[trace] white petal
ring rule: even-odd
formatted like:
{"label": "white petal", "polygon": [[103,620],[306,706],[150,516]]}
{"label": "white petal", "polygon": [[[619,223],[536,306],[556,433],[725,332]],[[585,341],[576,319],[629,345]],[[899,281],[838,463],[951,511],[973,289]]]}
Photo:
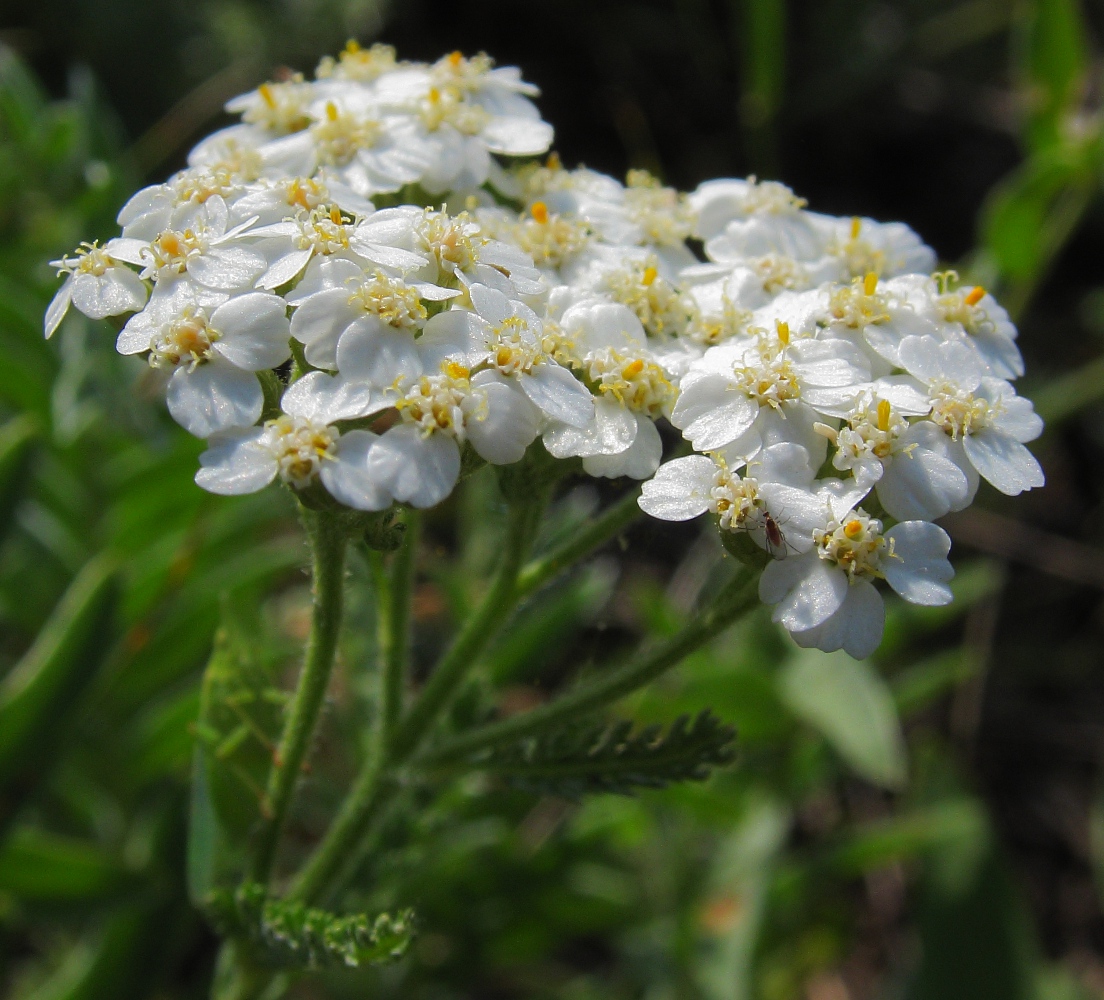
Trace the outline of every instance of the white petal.
{"label": "white petal", "polygon": [[901,522],[886,532],[885,537],[893,543],[893,556],[882,559],[882,569],[889,584],[900,596],[914,604],[939,606],[950,603],[954,597],[947,583],[955,574],[947,558],[950,548],[950,538],[943,529],[927,521],[911,520]]}
{"label": "white petal", "polygon": [[690,440],[697,451],[711,451],[730,443],[750,429],[759,413],[759,404],[734,389],[726,376],[709,374],[699,378],[683,391],[673,409],[671,422],[684,431],[684,437]]}
{"label": "white petal", "polygon": [[864,659],[872,654],[880,643],[884,631],[885,607],[881,596],[870,582],[862,580],[848,587],[848,593],[838,610],[822,624],[809,629],[792,633],[792,637],[799,646],[831,652],[842,648],[855,659]]}
{"label": "white petal", "polygon": [[381,390],[389,388],[401,380],[422,374],[422,362],[413,335],[407,331],[393,328],[375,316],[369,315],[356,320],[344,331],[337,345],[336,362],[338,370],[347,377],[364,380]]}
{"label": "white petal", "polygon": [[771,618],[792,632],[812,628],[826,621],[840,606],[846,596],[849,587],[847,575],[837,567],[820,558],[814,551],[789,560],[773,561],[764,569],[759,586],[760,597],[765,603],[777,604]]}
{"label": "white petal", "polygon": [[312,253],[310,249],[292,251],[274,262],[257,282],[257,287],[269,290],[274,289],[291,281],[301,273],[312,257]]}
{"label": "white petal", "polygon": [[455,360],[470,368],[475,366],[486,357],[485,332],[485,322],[474,313],[460,308],[439,313],[430,318],[418,340],[418,350],[427,369],[437,371],[443,360]]}
{"label": "white petal", "polygon": [[648,514],[659,519],[675,521],[689,520],[705,512],[708,508],[710,492],[715,483],[718,469],[713,460],[703,455],[693,455],[672,460],[660,466],[652,479],[643,484],[639,505]]}
{"label": "white petal", "polygon": [[537,436],[541,415],[513,380],[506,379],[496,372],[481,372],[473,380],[473,394],[462,404],[466,414],[465,427],[468,438],[476,452],[487,461],[495,465],[509,464],[521,460],[528,446]]}
{"label": "white petal", "polygon": [[1011,436],[992,428],[964,436],[962,443],[970,462],[985,479],[1001,492],[1012,497],[1027,490],[1043,486],[1045,481],[1043,472],[1038,462],[1026,447]]}
{"label": "white petal", "polygon": [[400,424],[390,429],[375,443],[368,456],[368,473],[398,501],[409,503],[418,508],[432,507],[446,498],[452,491],[460,470],[460,453],[455,441],[447,435],[437,433],[424,437],[412,424]]}
{"label": "white petal", "polygon": [[473,284],[469,290],[472,302],[477,312],[486,320],[493,325],[500,324],[513,314],[510,301],[504,294],[483,284]]}
{"label": "white petal", "polygon": [[227,431],[213,436],[208,440],[208,448],[200,457],[200,467],[195,476],[196,483],[209,492],[225,495],[238,495],[256,492],[268,485],[277,475],[277,463],[272,453],[261,443],[265,432],[262,427]]}
{"label": "white petal", "polygon": [[327,424],[340,420],[352,419],[371,415],[391,405],[392,399],[362,381],[349,379],[343,376],[332,376],[324,372],[311,372],[291,384],[282,397],[281,408],[287,413]]}
{"label": "white petal", "polygon": [[290,334],[305,345],[305,356],[312,365],[324,368],[336,368],[336,350],[339,337],[349,325],[358,318],[359,313],[350,306],[348,293],[345,289],[335,288],[320,292],[303,301],[296,309],[291,319]]}
{"label": "white petal", "polygon": [[255,374],[242,370],[217,357],[191,371],[184,367],[178,368],[169,381],[167,389],[167,403],[170,413],[179,424],[196,437],[205,438],[215,433],[237,427],[247,427],[259,420],[264,404],[263,392]]}
{"label": "white petal", "polygon": [[354,430],[345,433],[338,439],[336,460],[323,463],[320,475],[323,484],[329,493],[340,502],[354,509],[372,511],[385,510],[391,503],[390,492],[372,476],[368,464],[368,457],[375,443],[379,440],[376,434],[363,430]]}
{"label": "white petal", "polygon": [[290,357],[289,345],[290,330],[284,300],[275,295],[255,292],[235,297],[222,305],[211,315],[210,326],[223,335],[214,345],[215,349],[238,367],[250,371],[258,371],[279,366]]}
{"label": "white petal", "polygon": [[189,260],[187,266],[188,274],[198,283],[212,289],[225,290],[245,289],[251,287],[256,279],[265,271],[268,262],[258,252],[241,247],[217,248]]}
{"label": "white petal", "polygon": [[505,116],[492,118],[483,129],[481,136],[491,151],[499,154],[515,156],[530,156],[542,154],[550,147],[553,139],[553,127],[544,121]]}
{"label": "white petal", "polygon": [[625,476],[642,481],[655,473],[662,458],[663,445],[658,431],[650,419],[637,414],[638,430],[634,443],[626,450],[618,454],[589,456],[583,459],[584,470],[589,476],[615,478]]}
{"label": "white petal", "polygon": [[44,319],[44,328],[45,336],[48,340],[56,331],[68,310],[71,302],[71,291],[72,279],[71,275],[67,275],[63,283],[55,295],[46,311]]}
{"label": "white petal", "polygon": [[127,267],[111,267],[100,277],[90,274],[74,274],[71,293],[73,306],[91,319],[101,319],[139,310],[146,302],[148,291],[146,286],[136,273]]}
{"label": "white petal", "polygon": [[378,244],[363,240],[354,235],[350,241],[350,245],[357,254],[381,266],[401,271],[416,270],[425,266],[427,262],[425,257],[415,253],[397,248]]}
{"label": "white petal", "polygon": [[533,403],[550,419],[576,426],[584,426],[592,417],[594,403],[588,389],[565,368],[553,363],[542,362],[533,366],[529,373],[522,373],[517,377],[521,388]]}
{"label": "white petal", "polygon": [[595,400],[593,417],[582,428],[560,423],[553,424],[543,435],[544,446],[554,457],[564,459],[577,456],[606,455],[619,454],[631,446],[637,434],[637,423],[632,413],[614,399],[603,396]]}

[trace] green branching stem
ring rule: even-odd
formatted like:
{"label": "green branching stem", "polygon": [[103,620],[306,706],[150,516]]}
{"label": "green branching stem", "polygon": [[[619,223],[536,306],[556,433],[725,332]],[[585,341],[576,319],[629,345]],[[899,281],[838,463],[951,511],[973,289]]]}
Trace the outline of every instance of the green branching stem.
{"label": "green branching stem", "polygon": [[541,556],[530,561],[520,572],[517,582],[517,592],[519,596],[527,596],[564,570],[570,567],[619,534],[643,514],[637,502],[641,491],[640,486],[636,486],[562,544]]}
{"label": "green branching stem", "polygon": [[372,553],[377,596],[377,631],[381,671],[381,714],[380,737],[384,747],[389,743],[402,712],[404,684],[409,659],[411,600],[421,515],[410,509],[405,516],[406,527],[402,544],[392,557],[388,573],[380,553]]}
{"label": "green branching stem", "polygon": [[517,585],[518,574],[543,512],[543,504],[536,496],[529,501],[510,504],[501,562],[488,592],[434,670],[414,704],[399,721],[385,750],[367,761],[328,832],[291,887],[288,898],[305,902],[313,901],[326,891],[354,854],[356,846],[399,788],[395,773],[418,748],[486,646],[511,615],[520,597]]}
{"label": "green branching stem", "polygon": [[304,663],[270,770],[264,803],[264,815],[248,871],[248,880],[267,885],[278,842],[311,739],[333,666],[342,618],[345,562],[347,536],[340,518],[332,514],[304,509],[303,516],[312,551],[313,601],[312,623]]}
{"label": "green branching stem", "polygon": [[637,690],[680,662],[690,653],[721,633],[748,609],[757,604],[757,580],[755,575],[745,573],[735,579],[720,593],[712,604],[688,623],[677,634],[619,668],[583,683],[554,701],[525,713],[482,726],[441,743],[415,761],[419,765],[431,766],[450,761],[534,734],[600,709]]}

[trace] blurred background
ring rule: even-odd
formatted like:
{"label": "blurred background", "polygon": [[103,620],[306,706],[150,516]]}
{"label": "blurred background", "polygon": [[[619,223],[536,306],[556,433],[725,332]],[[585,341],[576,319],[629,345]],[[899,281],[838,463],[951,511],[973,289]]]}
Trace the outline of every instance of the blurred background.
{"label": "blurred background", "polygon": [[[797,651],[759,615],[624,707],[643,723],[709,707],[739,728],[739,759],[704,784],[574,801],[463,781],[397,815],[378,837],[344,908],[415,905],[422,933],[408,958],[382,970],[305,978],[292,989],[300,997],[784,1000],[1078,1000],[1104,996],[1104,246],[1103,9],[1096,0],[656,0],[652,2],[353,0],[102,0],[94,4],[3,3],[0,12],[0,598],[0,892],[0,992],[24,1000],[203,997],[219,941],[187,901],[185,863],[189,771],[202,671],[221,621],[222,653],[248,666],[227,753],[246,797],[307,623],[304,553],[289,501],[276,491],[233,501],[204,494],[190,483],[200,446],[162,414],[140,364],[114,356],[112,329],[71,314],[53,342],[43,342],[41,315],[57,284],[46,262],[86,239],[113,235],[115,213],[131,191],[182,167],[188,146],[223,121],[222,102],[288,66],[305,72],[351,37],[392,42],[406,59],[485,50],[537,83],[563,159],[617,175],[639,166],[686,190],[711,177],[753,173],[786,182],[820,211],[908,221],[950,267],[996,291],[1018,319],[1028,373],[1022,385],[1049,423],[1037,449],[1048,487],[1011,501],[984,487],[975,508],[946,520],[956,544],[957,602],[948,609],[891,608],[886,641],[872,662]],[[649,523],[532,604],[492,651],[466,699],[516,710],[538,702],[589,664],[679,626],[720,558],[713,530]],[[478,590],[496,546],[494,478],[477,475],[430,522],[419,557],[416,654],[425,665]],[[351,628],[284,864],[316,841],[353,767],[373,694],[370,570],[353,560]],[[618,489],[577,486],[558,499],[557,524],[567,530]]]}

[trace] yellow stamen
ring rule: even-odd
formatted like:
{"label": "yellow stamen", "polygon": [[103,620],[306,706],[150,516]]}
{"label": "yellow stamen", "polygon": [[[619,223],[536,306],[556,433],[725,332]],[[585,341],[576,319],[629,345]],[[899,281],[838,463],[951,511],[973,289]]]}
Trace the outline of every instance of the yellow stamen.
{"label": "yellow stamen", "polygon": [[463,59],[462,51],[456,50],[449,54],[448,59],[449,63],[454,69],[459,67]]}
{"label": "yellow stamen", "polygon": [[788,322],[783,321],[779,321],[776,325],[778,339],[782,345],[788,345],[790,341],[790,331]]}
{"label": "yellow stamen", "polygon": [[878,277],[876,273],[871,271],[866,274],[864,280],[863,285],[864,293],[868,296],[873,295],[877,287]]}
{"label": "yellow stamen", "polygon": [[337,120],[339,116],[339,111],[336,105],[333,101],[328,101],[325,107],[326,116],[329,121],[333,122]]}
{"label": "yellow stamen", "polygon": [[656,279],[658,275],[658,270],[654,267],[650,266],[644,269],[642,277],[642,284],[649,287]]}
{"label": "yellow stamen", "polygon": [[349,39],[344,50],[350,55],[354,55],[360,51],[361,47],[358,41],[354,39]]}
{"label": "yellow stamen", "polygon": [[449,377],[456,380],[465,379],[469,378],[469,371],[466,367],[454,361],[447,361],[444,366],[444,370]]}
{"label": "yellow stamen", "polygon": [[330,218],[334,225],[338,225],[342,224],[342,218],[340,210],[336,205],[330,207]]}
{"label": "yellow stamen", "polygon": [[622,371],[623,377],[627,379],[633,378],[641,373],[644,368],[644,362],[640,359],[636,359],[625,366]]}
{"label": "yellow stamen", "polygon": [[860,233],[862,223],[860,217],[852,217],[850,231],[850,239],[853,240],[857,239]]}
{"label": "yellow stamen", "polygon": [[847,523],[844,527],[844,533],[849,539],[853,540],[859,537],[863,531],[863,526],[860,520],[855,519]]}
{"label": "yellow stamen", "polygon": [[891,406],[888,400],[879,400],[877,407],[877,425],[878,429],[884,432],[888,431],[890,426]]}
{"label": "yellow stamen", "polygon": [[539,201],[532,205],[530,211],[532,216],[536,222],[542,225],[547,224],[549,216],[547,205],[543,202]]}
{"label": "yellow stamen", "polygon": [[272,86],[268,83],[263,83],[259,86],[258,91],[262,99],[270,109],[275,108],[275,98],[272,90]]}
{"label": "yellow stamen", "polygon": [[975,305],[985,296],[986,292],[982,286],[975,286],[964,298],[964,303],[971,307]]}
{"label": "yellow stamen", "polygon": [[562,162],[557,152],[553,151],[548,154],[545,165],[546,169],[552,171],[556,171],[562,169]]}

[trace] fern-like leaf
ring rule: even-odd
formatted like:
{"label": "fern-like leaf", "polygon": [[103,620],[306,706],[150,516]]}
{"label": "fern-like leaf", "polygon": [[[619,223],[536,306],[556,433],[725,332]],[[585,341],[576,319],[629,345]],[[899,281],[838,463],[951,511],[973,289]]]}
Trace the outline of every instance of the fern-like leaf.
{"label": "fern-like leaf", "polygon": [[734,757],[735,730],[707,710],[692,719],[685,715],[676,720],[665,733],[658,724],[633,732],[632,721],[620,721],[572,725],[499,748],[476,766],[526,790],[575,798],[594,792],[629,794],[640,787],[659,788],[676,781],[705,780],[715,766],[729,763]]}
{"label": "fern-like leaf", "polygon": [[248,884],[233,892],[221,890],[209,896],[208,911],[221,932],[228,936],[243,937],[251,942],[259,959],[271,966],[315,969],[335,965],[354,967],[388,962],[403,956],[413,937],[413,913],[409,910],[369,917],[363,914],[340,916],[299,903],[269,899],[260,885]]}

